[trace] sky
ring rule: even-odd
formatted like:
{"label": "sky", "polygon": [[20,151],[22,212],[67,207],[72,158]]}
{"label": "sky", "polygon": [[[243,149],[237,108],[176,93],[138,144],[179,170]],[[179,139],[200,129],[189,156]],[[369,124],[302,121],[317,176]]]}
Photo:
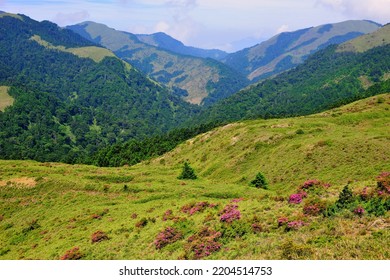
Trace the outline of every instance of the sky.
{"label": "sky", "polygon": [[367,19],[383,24],[390,23],[390,0],[78,0],[44,0],[40,1],[32,0],[0,0],[0,10],[12,13],[19,13],[24,14],[36,20],[49,20],[61,26],[71,25],[85,21],[93,21],[105,24],[118,30],[139,34],[149,34],[157,32],[164,32],[181,41],[187,45],[209,49],[216,48],[231,52],[254,45],[270,38],[278,33],[296,30],[328,23],[334,23],[352,19]]}

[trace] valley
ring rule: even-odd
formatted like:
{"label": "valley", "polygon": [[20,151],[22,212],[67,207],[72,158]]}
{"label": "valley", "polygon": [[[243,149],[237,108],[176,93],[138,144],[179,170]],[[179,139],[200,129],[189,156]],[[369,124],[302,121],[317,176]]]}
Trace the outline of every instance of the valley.
{"label": "valley", "polygon": [[101,23],[90,21],[63,27],[46,20],[38,21],[25,15],[0,12],[0,260],[345,260],[389,260],[390,233],[390,26],[366,20],[351,20],[281,33],[252,47],[234,53],[191,47],[164,33],[136,34],[117,30]]}
{"label": "valley", "polygon": [[[2,202],[0,209],[0,228],[1,259],[240,259],[388,259],[389,221],[389,177],[390,162],[388,125],[390,120],[390,94],[384,94],[316,115],[279,120],[259,120],[236,123],[218,128],[189,140],[163,156],[137,165],[118,168],[100,168],[91,166],[27,161],[0,161],[0,195]],[[195,180],[177,179],[183,165],[187,160],[199,177]],[[256,188],[249,183],[260,171],[268,181],[268,189]],[[340,195],[347,184],[354,198],[340,205]],[[306,194],[300,203],[292,203],[291,196],[295,193],[302,194],[302,189]]]}

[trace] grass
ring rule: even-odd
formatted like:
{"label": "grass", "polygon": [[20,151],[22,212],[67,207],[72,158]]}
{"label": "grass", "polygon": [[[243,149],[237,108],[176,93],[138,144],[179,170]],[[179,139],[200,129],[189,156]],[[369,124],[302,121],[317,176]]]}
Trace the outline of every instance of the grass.
{"label": "grass", "polygon": [[[27,161],[0,161],[0,259],[59,259],[73,250],[78,258],[87,259],[189,259],[198,258],[194,250],[211,243],[215,249],[208,255],[202,250],[202,258],[210,259],[389,259],[390,223],[389,212],[381,216],[365,214],[360,218],[349,209],[343,209],[331,216],[303,214],[303,208],[311,203],[320,203],[326,206],[333,205],[346,183],[356,195],[366,186],[376,187],[376,178],[382,171],[390,171],[389,137],[388,133],[390,94],[365,100],[321,114],[294,119],[248,121],[219,128],[190,140],[164,156],[132,167],[112,168]],[[288,198],[308,179],[315,179],[331,184],[330,187],[311,190],[301,204],[288,204]],[[236,205],[241,218],[230,223],[220,221],[221,211],[228,205]],[[195,180],[177,180],[185,160],[190,162],[199,178]],[[269,182],[269,190],[257,189],[248,185],[260,171]],[[173,228],[176,235],[163,248],[156,248],[155,239],[167,232],[167,228]],[[280,217],[285,217],[290,221],[302,221],[304,226],[291,230],[277,224]],[[106,237],[99,242],[93,243],[91,239],[96,232],[103,232]],[[193,207],[212,204],[198,209]],[[191,213],[182,209],[192,208]]]}
{"label": "grass", "polygon": [[8,93],[9,87],[7,86],[0,86],[0,111],[4,111],[5,108],[12,105],[14,101],[14,100]]}
{"label": "grass", "polygon": [[63,46],[55,46],[51,44],[51,43],[44,40],[38,35],[33,35],[35,36],[32,36],[31,40],[35,41],[46,48],[53,49],[74,54],[75,55],[82,58],[89,58],[93,60],[97,63],[101,62],[104,58],[109,57],[115,57],[115,54],[109,50],[104,48],[92,46],[87,47],[71,48],[67,48]]}
{"label": "grass", "polygon": [[341,52],[346,52],[350,51],[355,52],[364,52],[369,50],[375,47],[382,46],[390,44],[390,39],[389,35],[390,31],[390,25],[386,25],[377,31],[359,37],[340,45],[337,50]]}

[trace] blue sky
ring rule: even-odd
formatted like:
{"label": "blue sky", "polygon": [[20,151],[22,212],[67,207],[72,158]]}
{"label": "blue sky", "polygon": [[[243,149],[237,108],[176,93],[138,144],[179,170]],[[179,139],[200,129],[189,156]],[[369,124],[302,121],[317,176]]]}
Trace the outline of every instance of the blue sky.
{"label": "blue sky", "polygon": [[152,33],[162,31],[182,41],[188,45],[206,48],[219,48],[228,51],[232,51],[253,45],[269,38],[278,33],[285,31],[292,31],[303,28],[352,19],[368,19],[384,24],[390,22],[390,0],[82,0],[78,1],[46,0],[42,1],[28,0],[0,0],[0,10],[15,13],[25,14],[36,20],[50,20],[62,26],[73,24],[88,20],[103,23],[116,29],[136,33]]}

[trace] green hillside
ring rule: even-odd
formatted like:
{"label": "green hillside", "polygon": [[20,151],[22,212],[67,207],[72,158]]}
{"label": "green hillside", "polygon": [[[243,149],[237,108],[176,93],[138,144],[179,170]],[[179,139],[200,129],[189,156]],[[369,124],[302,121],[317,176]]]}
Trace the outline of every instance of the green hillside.
{"label": "green hillside", "polygon": [[[160,158],[131,167],[109,168],[24,161],[0,161],[0,259],[367,259],[389,259],[390,217],[390,152],[389,148],[390,94],[384,94],[316,115],[279,120],[266,120],[246,121],[225,126],[195,137]],[[196,180],[177,179],[186,160],[199,176]],[[268,189],[252,187],[250,183],[260,171],[268,182]]]}
{"label": "green hillside", "polygon": [[375,32],[373,32],[349,41],[343,44],[338,47],[338,51],[345,52],[351,51],[354,52],[364,52],[376,47],[384,46],[390,44],[390,24],[388,24],[381,28]]}
{"label": "green hillside", "polygon": [[223,62],[244,74],[252,81],[257,81],[275,75],[292,68],[300,64],[306,60],[308,56],[332,44],[339,44],[368,33],[376,31],[381,25],[370,21],[358,20],[350,20],[343,22],[323,25],[279,34],[257,45],[237,52],[229,55],[223,59]]}
{"label": "green hillside", "polygon": [[203,104],[208,105],[218,100],[226,97],[245,87],[248,83],[245,77],[224,64],[212,59],[185,55],[152,45],[145,43],[139,39],[133,34],[116,30],[102,24],[91,22],[84,22],[67,28],[94,42],[102,45],[111,50],[118,56],[133,65],[141,71],[155,80],[172,88],[174,93],[180,96],[186,101],[195,104]]}
{"label": "green hillside", "polygon": [[7,95],[2,91],[1,110],[13,100],[12,106],[0,114],[0,159],[32,159],[41,161],[90,162],[91,155],[101,148],[132,139],[140,139],[165,132],[180,125],[198,110],[197,106],[192,105],[173,95],[166,88],[146,77],[128,63],[115,56],[112,52],[85,39],[70,30],[61,28],[48,21],[38,22],[23,15],[12,16],[3,13],[0,19],[0,33],[2,37],[0,41],[0,87],[7,87]]}
{"label": "green hillside", "polygon": [[[272,118],[303,115],[315,113],[353,101],[380,93],[388,92],[390,88],[389,74],[390,70],[390,46],[381,44],[378,46],[369,48],[364,52],[355,52],[339,51],[339,47],[333,45],[312,55],[302,64],[291,70],[281,74],[276,77],[253,85],[215,104],[208,110],[204,110],[202,114],[196,117],[192,122],[224,121],[229,122],[251,118]],[[388,39],[387,27],[383,27],[383,31],[379,30],[376,35],[380,41]]]}

